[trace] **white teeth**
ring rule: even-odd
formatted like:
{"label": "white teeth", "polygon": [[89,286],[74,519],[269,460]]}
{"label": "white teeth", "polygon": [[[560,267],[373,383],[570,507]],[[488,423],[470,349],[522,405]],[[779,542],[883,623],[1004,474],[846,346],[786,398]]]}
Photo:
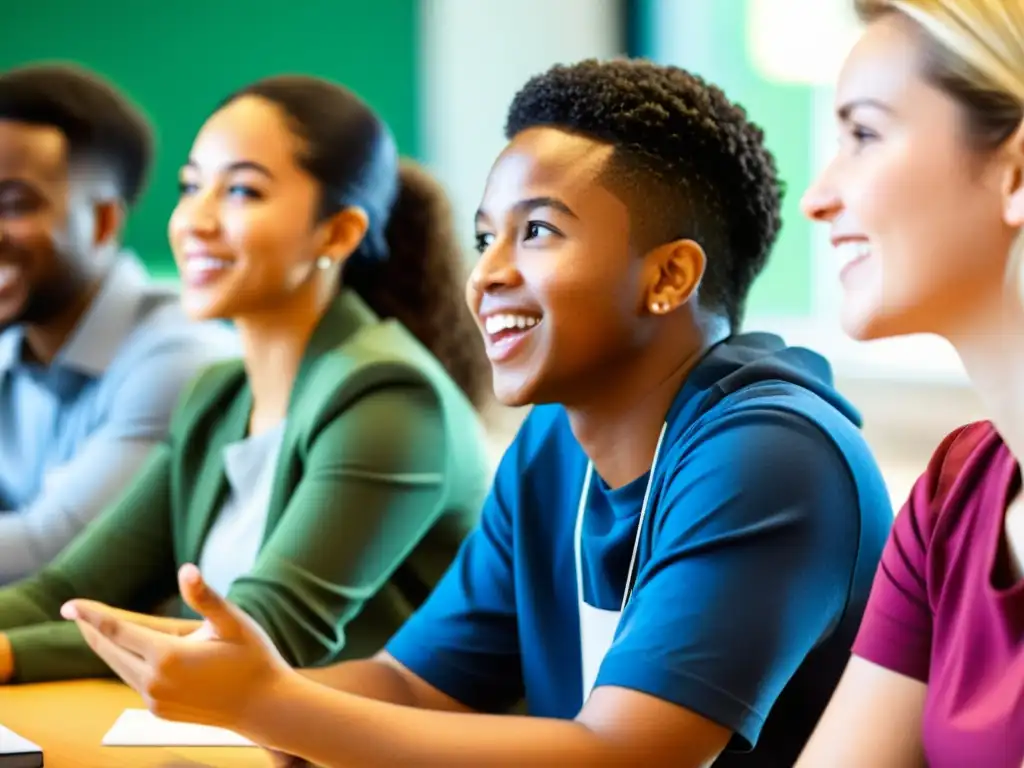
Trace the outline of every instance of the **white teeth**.
{"label": "white teeth", "polygon": [[841,266],[845,266],[854,262],[870,256],[871,250],[870,244],[865,241],[846,241],[837,245],[836,249],[842,260]]}
{"label": "white teeth", "polygon": [[231,267],[231,262],[224,260],[211,257],[190,257],[187,262],[187,270],[191,273],[205,272],[226,269]]}
{"label": "white teeth", "polygon": [[506,330],[515,329],[527,329],[537,325],[539,319],[530,316],[507,314],[500,315],[492,315],[486,318],[485,323],[485,329],[488,334],[492,335]]}

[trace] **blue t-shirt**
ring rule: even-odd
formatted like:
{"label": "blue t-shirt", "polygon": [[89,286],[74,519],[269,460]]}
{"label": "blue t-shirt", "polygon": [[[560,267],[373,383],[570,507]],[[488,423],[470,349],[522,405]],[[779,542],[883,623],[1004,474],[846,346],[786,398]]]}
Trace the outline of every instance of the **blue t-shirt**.
{"label": "blue t-shirt", "polygon": [[[859,416],[831,387],[831,371],[823,358],[766,334],[747,334],[717,345],[693,371],[672,404],[639,547],[634,589],[595,684],[639,690],[687,708],[734,731],[736,738],[716,766],[792,766],[830,696],[845,665],[893,517],[888,493],[859,428]],[[574,527],[587,461],[560,406],[534,408],[502,460],[481,521],[430,598],[389,643],[387,651],[418,676],[464,704],[484,712],[504,711],[525,696],[530,715],[572,719],[582,707],[581,663],[574,554]],[[620,607],[648,475],[612,490],[595,474],[584,520],[582,554],[586,602],[609,611]]]}

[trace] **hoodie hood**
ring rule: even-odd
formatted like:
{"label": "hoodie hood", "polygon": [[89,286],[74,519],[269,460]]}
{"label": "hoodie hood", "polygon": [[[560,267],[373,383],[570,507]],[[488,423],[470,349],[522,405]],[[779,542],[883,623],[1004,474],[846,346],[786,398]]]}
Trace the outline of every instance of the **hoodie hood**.
{"label": "hoodie hood", "polygon": [[711,348],[690,373],[671,410],[680,422],[690,424],[725,398],[756,385],[786,384],[809,391],[830,405],[859,429],[862,424],[861,416],[854,406],[835,389],[832,368],[824,357],[806,348],[788,346],[780,337],[766,333],[749,333],[733,336]]}

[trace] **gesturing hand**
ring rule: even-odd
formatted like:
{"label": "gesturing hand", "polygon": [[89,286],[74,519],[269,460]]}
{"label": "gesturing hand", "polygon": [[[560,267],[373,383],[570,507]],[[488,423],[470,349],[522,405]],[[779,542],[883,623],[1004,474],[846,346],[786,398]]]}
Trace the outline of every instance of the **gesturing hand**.
{"label": "gesturing hand", "polygon": [[243,721],[245,711],[290,670],[264,631],[250,617],[216,593],[206,584],[195,566],[185,565],[179,571],[179,584],[184,601],[205,620],[199,628],[187,636],[175,636],[129,621],[115,609],[98,603],[82,600],[70,601],[62,610],[63,617],[76,621],[89,645],[123,680],[141,695],[150,711],[162,718],[233,728]]}
{"label": "gesturing hand", "polygon": [[191,634],[200,628],[204,622],[197,620],[191,620],[157,616],[109,607],[107,609],[116,617],[125,621],[155,630],[165,634],[177,636],[185,636]]}

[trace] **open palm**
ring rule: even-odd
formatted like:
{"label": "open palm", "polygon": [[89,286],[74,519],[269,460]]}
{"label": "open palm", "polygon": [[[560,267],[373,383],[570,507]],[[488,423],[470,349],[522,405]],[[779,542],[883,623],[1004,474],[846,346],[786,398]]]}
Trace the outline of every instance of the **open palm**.
{"label": "open palm", "polygon": [[205,621],[185,636],[173,635],[129,621],[107,606],[87,601],[73,601],[65,607],[65,616],[76,621],[89,645],[128,684],[140,693],[150,710],[162,718],[231,728],[242,720],[246,709],[259,703],[262,691],[289,668],[261,627],[250,617],[210,589],[194,566],[184,566],[178,574],[182,597]]}

